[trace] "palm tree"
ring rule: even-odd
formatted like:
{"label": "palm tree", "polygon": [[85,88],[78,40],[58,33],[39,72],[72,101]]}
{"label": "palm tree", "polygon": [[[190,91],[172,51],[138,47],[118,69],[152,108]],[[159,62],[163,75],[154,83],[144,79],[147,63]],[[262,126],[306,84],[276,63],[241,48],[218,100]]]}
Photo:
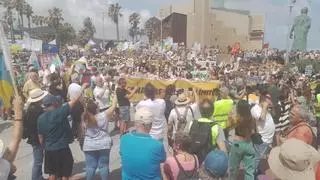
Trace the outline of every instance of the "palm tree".
{"label": "palm tree", "polygon": [[28,4],[25,6],[24,13],[26,15],[28,22],[28,27],[30,31],[31,28],[31,19],[33,12],[32,8],[30,4]]}
{"label": "palm tree", "polygon": [[13,17],[13,14],[10,8],[9,7],[5,13],[4,18],[7,23],[8,24],[10,28],[11,40],[13,42],[15,42],[14,29],[13,24],[15,20]]}
{"label": "palm tree", "polygon": [[55,37],[57,45],[59,44],[58,30],[61,25],[62,25],[61,22],[65,20],[64,19],[62,16],[62,10],[58,8],[54,7],[53,9],[49,9],[49,17],[48,17],[43,20],[47,23],[49,27],[54,29],[55,33]]}
{"label": "palm tree", "polygon": [[111,4],[108,9],[108,15],[116,25],[117,37],[118,42],[119,40],[119,17],[122,17],[122,14],[120,12],[121,6],[117,3],[115,4]]}

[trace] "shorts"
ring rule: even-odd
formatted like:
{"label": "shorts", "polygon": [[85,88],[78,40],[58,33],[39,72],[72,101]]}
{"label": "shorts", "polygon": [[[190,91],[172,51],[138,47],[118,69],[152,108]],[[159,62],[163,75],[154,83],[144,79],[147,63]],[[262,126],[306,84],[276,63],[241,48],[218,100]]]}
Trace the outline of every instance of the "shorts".
{"label": "shorts", "polygon": [[130,106],[120,106],[119,108],[120,116],[121,120],[126,121],[130,121]]}
{"label": "shorts", "polygon": [[72,175],[73,163],[74,162],[72,154],[70,149],[68,146],[68,148],[52,151],[45,151],[44,171],[45,173],[50,175],[54,175],[57,177],[69,177]]}

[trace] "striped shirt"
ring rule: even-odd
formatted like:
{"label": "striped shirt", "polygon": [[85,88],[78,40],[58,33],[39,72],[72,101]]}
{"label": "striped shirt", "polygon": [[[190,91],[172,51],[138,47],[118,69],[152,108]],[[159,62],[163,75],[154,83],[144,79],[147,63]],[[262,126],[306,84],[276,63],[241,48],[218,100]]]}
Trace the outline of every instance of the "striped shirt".
{"label": "striped shirt", "polygon": [[284,102],[280,101],[279,104],[281,109],[281,113],[280,116],[279,121],[276,125],[276,132],[283,132],[289,127],[290,121],[289,122],[291,107],[292,109],[292,104],[290,102],[286,101]]}

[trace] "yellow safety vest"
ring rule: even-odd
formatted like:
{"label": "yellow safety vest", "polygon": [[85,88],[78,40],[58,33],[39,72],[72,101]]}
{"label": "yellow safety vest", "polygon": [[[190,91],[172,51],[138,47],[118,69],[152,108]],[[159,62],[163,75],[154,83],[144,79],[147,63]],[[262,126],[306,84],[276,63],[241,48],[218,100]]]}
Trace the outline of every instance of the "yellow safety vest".
{"label": "yellow safety vest", "polygon": [[218,123],[223,129],[226,129],[228,126],[228,117],[230,112],[232,111],[233,107],[233,100],[231,99],[224,99],[216,101],[215,100],[214,107],[214,111],[213,115],[214,121]]}
{"label": "yellow safety vest", "polygon": [[[217,124],[213,125],[211,129],[212,143],[215,147],[216,145],[216,141],[219,134],[219,126],[220,125]],[[201,118],[197,120],[199,121],[198,122],[212,123],[213,121],[209,119],[205,118]]]}
{"label": "yellow safety vest", "polygon": [[[316,117],[318,117],[319,119],[320,115],[320,108],[316,108]],[[320,94],[317,94],[316,97],[318,105],[320,105]]]}

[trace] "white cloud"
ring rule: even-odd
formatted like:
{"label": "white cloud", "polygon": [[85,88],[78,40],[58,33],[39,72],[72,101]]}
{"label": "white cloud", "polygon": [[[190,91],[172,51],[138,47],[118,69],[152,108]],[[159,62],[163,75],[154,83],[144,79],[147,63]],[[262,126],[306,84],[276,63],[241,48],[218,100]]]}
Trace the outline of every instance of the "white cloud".
{"label": "white cloud", "polygon": [[[35,14],[44,15],[48,15],[48,9],[53,7],[57,7],[63,10],[63,16],[66,22],[70,23],[78,30],[83,27],[83,20],[87,17],[93,18],[92,19],[97,31],[95,36],[99,38],[116,39],[116,30],[115,25],[108,16],[107,13],[108,5],[119,1],[115,0],[27,0],[32,6]],[[135,11],[129,9],[123,8],[122,11],[123,17],[119,19],[120,38],[128,38],[129,20],[129,15]],[[143,23],[151,16],[151,12],[148,10],[142,10],[139,12],[141,15],[141,23]],[[104,13],[104,18],[102,17]],[[104,21],[104,26],[102,25]]]}

